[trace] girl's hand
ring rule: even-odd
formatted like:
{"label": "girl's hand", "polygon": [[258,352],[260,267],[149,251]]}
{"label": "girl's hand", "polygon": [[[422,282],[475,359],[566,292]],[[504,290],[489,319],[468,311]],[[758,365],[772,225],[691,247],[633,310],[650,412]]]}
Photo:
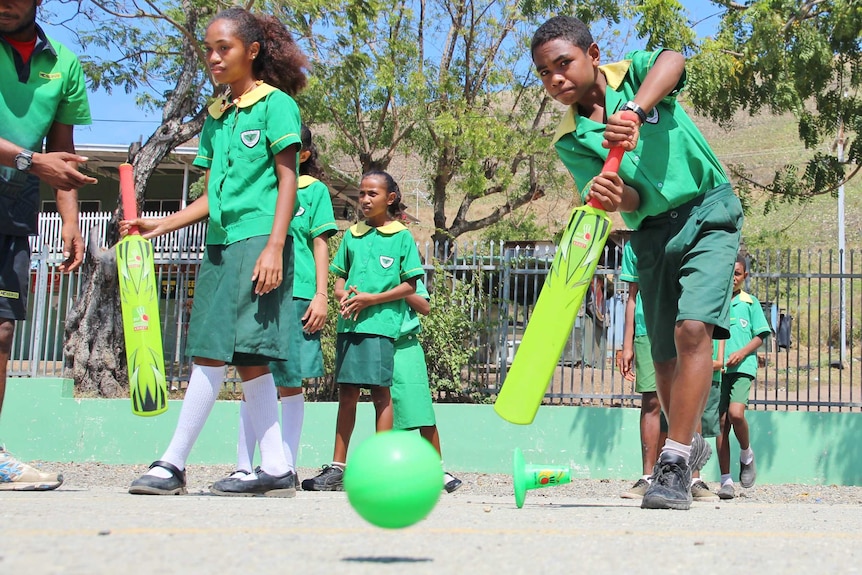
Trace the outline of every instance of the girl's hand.
{"label": "girl's hand", "polygon": [[630,349],[624,346],[621,352],[617,358],[617,366],[626,381],[635,381],[635,374],[633,369],[634,359],[634,354],[633,349]]}
{"label": "girl's hand", "polygon": [[274,290],[282,283],[283,275],[282,249],[273,245],[267,244],[256,261],[251,281],[256,282],[255,289],[255,295],[264,295]]}
{"label": "girl's hand", "polygon": [[600,202],[604,210],[610,212],[618,210],[622,202],[623,198],[624,189],[622,180],[618,174],[613,172],[603,172],[592,180],[589,193],[586,198],[587,202],[594,198]]}
{"label": "girl's hand", "polygon": [[321,330],[325,324],[328,310],[327,301],[326,297],[317,293],[310,303],[302,319],[303,329],[306,333],[312,334]]}
{"label": "girl's hand", "polygon": [[732,353],[727,357],[726,366],[735,366],[739,364],[744,360],[745,356],[740,353],[737,351]]}
{"label": "girl's hand", "polygon": [[130,220],[121,220],[119,223],[119,231],[122,238],[129,234],[132,227],[137,227],[143,238],[149,239],[163,235],[171,231],[165,225],[164,218],[138,218]]}
{"label": "girl's hand", "polygon": [[639,136],[639,122],[624,118],[623,112],[617,112],[608,118],[602,146],[607,149],[619,145],[627,152],[634,150],[637,144]]}
{"label": "girl's hand", "polygon": [[355,286],[351,286],[341,301],[340,312],[343,317],[348,319],[357,320],[360,312],[370,306],[375,304],[374,295],[366,292],[359,292]]}

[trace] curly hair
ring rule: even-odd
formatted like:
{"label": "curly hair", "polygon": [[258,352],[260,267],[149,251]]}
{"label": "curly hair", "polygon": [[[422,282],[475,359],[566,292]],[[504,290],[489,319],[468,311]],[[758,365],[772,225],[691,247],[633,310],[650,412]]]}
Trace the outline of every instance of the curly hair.
{"label": "curly hair", "polygon": [[387,193],[394,193],[396,197],[394,202],[388,206],[388,211],[391,216],[396,219],[400,219],[402,215],[401,205],[402,197],[401,191],[398,185],[390,174],[381,170],[372,170],[362,174],[361,181],[368,177],[379,177],[383,179],[386,185]]}
{"label": "curly hair", "polygon": [[594,43],[593,38],[589,29],[580,19],[570,16],[556,16],[548,20],[539,27],[535,32],[532,38],[531,45],[531,55],[540,46],[557,39],[562,39],[585,51]]}
{"label": "curly hair", "polygon": [[231,7],[218,13],[210,23],[220,20],[229,20],[233,25],[235,34],[246,47],[257,41],[261,49],[252,64],[253,75],[257,78],[295,97],[307,84],[306,72],[310,67],[308,59],[295,42],[291,34],[277,18],[267,15],[256,15],[240,7]]}
{"label": "curly hair", "polygon": [[300,134],[302,149],[309,151],[309,155],[307,159],[299,165],[299,173],[302,175],[309,175],[321,181],[325,176],[325,171],[319,160],[318,151],[312,140],[312,133],[306,125],[302,123]]}

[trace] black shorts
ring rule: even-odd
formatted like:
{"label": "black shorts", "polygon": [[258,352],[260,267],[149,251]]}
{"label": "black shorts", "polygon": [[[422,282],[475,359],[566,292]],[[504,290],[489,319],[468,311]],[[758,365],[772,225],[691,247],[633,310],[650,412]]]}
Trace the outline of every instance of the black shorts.
{"label": "black shorts", "polygon": [[0,318],[19,320],[26,320],[28,290],[29,284],[30,250],[28,236],[13,236],[0,234]]}

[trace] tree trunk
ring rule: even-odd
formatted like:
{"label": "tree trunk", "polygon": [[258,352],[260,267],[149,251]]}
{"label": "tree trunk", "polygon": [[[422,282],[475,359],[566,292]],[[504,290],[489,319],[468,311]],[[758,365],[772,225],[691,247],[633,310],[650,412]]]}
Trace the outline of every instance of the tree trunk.
{"label": "tree trunk", "polygon": [[72,378],[78,391],[84,394],[105,397],[120,397],[128,393],[128,384],[121,310],[118,295],[118,280],[115,248],[101,250],[96,228],[92,228],[90,235],[88,253],[83,265],[82,292],[66,319],[64,353],[66,361],[66,377]]}

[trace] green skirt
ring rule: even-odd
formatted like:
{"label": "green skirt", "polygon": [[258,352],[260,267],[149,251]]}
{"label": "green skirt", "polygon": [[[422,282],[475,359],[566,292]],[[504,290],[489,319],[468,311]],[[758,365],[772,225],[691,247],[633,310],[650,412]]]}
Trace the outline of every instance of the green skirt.
{"label": "green skirt", "polygon": [[186,350],[186,356],[206,358],[240,366],[267,365],[269,361],[289,359],[287,330],[295,329],[292,299],[293,271],[293,253],[292,238],[288,237],[283,250],[283,282],[278,288],[262,296],[255,295],[251,279],[256,261],[268,240],[268,236],[257,236],[228,245],[208,245],[197,276]]}
{"label": "green skirt", "polygon": [[392,383],[394,356],[394,340],[387,337],[373,334],[339,333],[336,340],[336,358],[335,375],[337,383],[356,385],[364,387],[376,386],[385,387],[390,387]]}
{"label": "green skirt", "polygon": [[393,404],[393,429],[408,430],[435,425],[436,421],[429,384],[425,355],[416,335],[406,335],[395,341],[394,371],[391,392]]}
{"label": "green skirt", "polygon": [[288,351],[289,359],[285,361],[275,361],[270,363],[270,370],[273,374],[276,386],[292,388],[300,388],[304,378],[318,377],[324,375],[324,370],[321,343],[320,339],[321,331],[311,334],[305,332],[302,328],[302,319],[312,300],[294,298],[292,304],[294,311],[293,325],[288,331]]}

